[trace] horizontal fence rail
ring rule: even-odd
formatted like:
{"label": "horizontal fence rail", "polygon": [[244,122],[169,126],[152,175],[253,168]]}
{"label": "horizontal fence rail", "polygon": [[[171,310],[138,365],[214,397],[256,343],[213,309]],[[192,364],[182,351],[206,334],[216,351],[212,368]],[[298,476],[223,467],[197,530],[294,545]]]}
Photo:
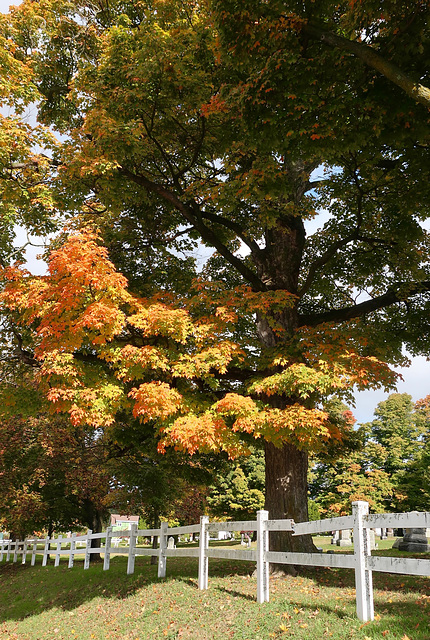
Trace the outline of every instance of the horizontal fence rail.
{"label": "horizontal fence rail", "polygon": [[[42,554],[42,566],[46,566],[49,557],[54,557],[54,566],[59,566],[61,556],[69,557],[68,566],[73,567],[76,554],[84,555],[84,569],[89,569],[92,554],[103,554],[104,570],[109,570],[111,553],[128,556],[127,573],[134,573],[136,555],[158,557],[158,578],[166,577],[167,558],[182,557],[198,557],[198,588],[203,590],[208,588],[209,558],[215,558],[255,562],[257,566],[257,602],[262,603],[269,600],[269,563],[353,569],[355,573],[357,617],[365,622],[374,619],[372,576],[373,571],[422,576],[430,576],[430,559],[372,556],[370,549],[370,528],[430,528],[430,512],[416,512],[393,514],[368,514],[368,502],[353,502],[353,515],[309,522],[295,523],[292,519],[268,520],[268,511],[258,511],[256,521],[210,522],[208,516],[201,516],[199,524],[170,528],[164,521],[159,529],[138,529],[135,522],[129,528],[114,532],[110,526],[103,533],[93,533],[90,529],[85,535],[59,536],[55,538],[30,538],[22,541],[0,540],[0,560],[26,563],[29,555],[33,567],[38,554]],[[276,552],[269,549],[269,532],[288,531],[294,536],[346,529],[352,530],[354,547],[354,554]],[[255,532],[257,540],[256,549],[230,549],[209,547],[210,534],[221,531],[248,533]],[[191,548],[175,548],[173,535],[198,534],[199,547]],[[159,545],[155,548],[144,548],[137,546],[137,537],[156,537]],[[127,547],[116,546],[119,540],[127,541]]]}

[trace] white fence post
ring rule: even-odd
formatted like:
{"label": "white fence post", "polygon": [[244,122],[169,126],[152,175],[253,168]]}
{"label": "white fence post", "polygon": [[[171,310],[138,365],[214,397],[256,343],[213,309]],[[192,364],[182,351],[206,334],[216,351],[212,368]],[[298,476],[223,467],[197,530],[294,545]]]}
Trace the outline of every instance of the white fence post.
{"label": "white fence post", "polygon": [[14,551],[13,562],[16,562],[17,560],[19,545],[19,541],[17,540],[15,540],[15,546]]}
{"label": "white fence post", "polygon": [[26,559],[28,543],[27,539],[25,539],[24,542],[23,547],[22,562],[23,566],[26,562]]}
{"label": "white fence post", "polygon": [[103,570],[109,570],[110,564],[110,552],[111,548],[112,530],[112,526],[108,526],[106,530],[106,532],[104,558]]}
{"label": "white fence post", "polygon": [[135,563],[135,554],[137,538],[137,523],[131,523],[129,543],[129,549],[127,570],[127,574],[129,575],[134,573]]}
{"label": "white fence post", "polygon": [[165,552],[167,545],[167,541],[168,523],[163,521],[161,523],[159,543],[158,573],[158,578],[166,578],[166,570],[167,558]]}
{"label": "white fence post", "polygon": [[37,545],[38,539],[36,538],[37,539],[33,540],[32,550],[31,559],[31,566],[34,566],[35,564],[36,559]]}
{"label": "white fence post", "polygon": [[46,566],[49,553],[50,540],[49,535],[45,540],[44,550],[42,562],[42,566]]}
{"label": "white fence post", "polygon": [[0,543],[0,563],[3,559],[5,544],[3,540],[1,540]]}
{"label": "white fence post", "polygon": [[70,552],[69,557],[68,568],[72,568],[74,565],[74,558],[76,546],[76,533],[72,533],[71,539],[70,542]]}
{"label": "white fence post", "polygon": [[268,543],[269,537],[266,525],[268,518],[268,511],[264,510],[257,511],[257,603],[269,602],[269,563],[265,559],[265,554],[268,550]]}
{"label": "white fence post", "polygon": [[59,566],[60,560],[60,556],[62,545],[62,535],[59,535],[57,539],[56,551],[55,556],[54,566],[56,567]]}
{"label": "white fence post", "polygon": [[92,530],[88,528],[87,532],[86,541],[86,546],[84,564],[84,569],[89,569],[90,564],[91,548],[91,538]]}
{"label": "white fence post", "polygon": [[353,530],[355,565],[356,603],[357,616],[361,620],[366,622],[374,619],[372,573],[367,566],[367,559],[371,554],[370,548],[369,529],[364,527],[363,517],[369,513],[369,506],[367,502],[362,501],[352,502],[352,510],[354,518],[354,528]]}
{"label": "white fence post", "polygon": [[209,518],[208,516],[201,516],[200,521],[199,553],[198,586],[200,590],[206,590],[208,587],[208,558],[206,554],[209,544],[209,534],[208,530]]}
{"label": "white fence post", "polygon": [[7,554],[6,561],[9,561],[10,559],[12,545],[12,541],[10,539],[8,542],[7,550]]}

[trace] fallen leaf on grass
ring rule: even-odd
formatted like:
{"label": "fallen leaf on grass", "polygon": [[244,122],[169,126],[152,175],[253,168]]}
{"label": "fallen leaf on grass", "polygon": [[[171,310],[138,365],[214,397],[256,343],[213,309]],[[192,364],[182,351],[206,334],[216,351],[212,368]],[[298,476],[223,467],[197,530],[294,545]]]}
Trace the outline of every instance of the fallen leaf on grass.
{"label": "fallen leaf on grass", "polygon": [[368,621],[366,622],[359,627],[360,630],[366,626],[368,626],[369,625],[371,621]]}

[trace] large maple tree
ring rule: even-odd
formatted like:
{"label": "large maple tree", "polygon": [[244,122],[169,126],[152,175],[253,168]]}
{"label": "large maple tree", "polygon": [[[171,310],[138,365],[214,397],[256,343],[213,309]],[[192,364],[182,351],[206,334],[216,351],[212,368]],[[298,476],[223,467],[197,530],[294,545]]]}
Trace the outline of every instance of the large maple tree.
{"label": "large maple tree", "polygon": [[[12,79],[5,94],[16,109],[35,99],[40,124],[33,128],[14,115],[5,120],[2,184],[6,198],[2,247],[5,331],[15,345],[17,357],[38,368],[56,409],[70,412],[72,420],[107,428],[124,409],[157,428],[161,447],[171,445],[188,452],[225,450],[231,456],[244,452],[251,437],[265,439],[266,505],[272,517],[307,520],[307,453],[342,433],[322,408],[323,399],[334,393],[346,395],[354,385],[392,384],[396,378],[381,362],[403,363],[403,343],[414,353],[428,351],[429,240],[422,222],[428,217],[428,93],[426,3],[381,3],[329,2],[177,2],[28,0],[2,20],[5,65]],[[17,268],[6,269],[11,259],[11,227],[15,221],[40,234],[68,218],[72,221],[51,255],[49,276],[37,280]],[[313,549],[310,538],[277,537],[273,548]],[[192,260],[192,246],[215,251],[202,266]],[[313,235],[306,234],[311,221],[323,209],[327,220]],[[56,143],[46,125],[65,135]]]}

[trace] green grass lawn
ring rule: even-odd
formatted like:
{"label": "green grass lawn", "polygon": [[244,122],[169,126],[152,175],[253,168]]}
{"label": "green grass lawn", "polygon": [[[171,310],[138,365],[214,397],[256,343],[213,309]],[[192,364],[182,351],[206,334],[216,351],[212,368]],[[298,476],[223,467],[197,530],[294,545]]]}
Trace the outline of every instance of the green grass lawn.
{"label": "green grass lawn", "polygon": [[[35,566],[0,562],[0,639],[45,640],[63,639],[102,640],[108,639],[135,640],[162,639],[223,640],[231,638],[239,640],[297,639],[308,640],[331,638],[335,640],[351,639],[430,640],[430,579],[425,578],[374,573],[375,621],[364,624],[355,617],[354,571],[348,570],[308,568],[304,574],[296,577],[270,578],[270,602],[258,605],[256,601],[256,579],[252,575],[255,564],[211,559],[209,566],[209,590],[201,593],[197,587],[197,560],[190,558],[167,558],[167,579],[157,579],[157,567],[150,565],[149,558],[137,557],[134,576],[126,576],[127,557],[112,557],[110,570],[104,573],[102,564],[96,562],[85,572],[79,555],[73,568],[68,570],[66,558],[62,559],[59,567],[55,568],[52,559],[47,567],[42,567],[40,555]],[[329,538],[316,538],[317,546],[336,549],[329,544]],[[375,553],[398,554],[381,550]]]}

